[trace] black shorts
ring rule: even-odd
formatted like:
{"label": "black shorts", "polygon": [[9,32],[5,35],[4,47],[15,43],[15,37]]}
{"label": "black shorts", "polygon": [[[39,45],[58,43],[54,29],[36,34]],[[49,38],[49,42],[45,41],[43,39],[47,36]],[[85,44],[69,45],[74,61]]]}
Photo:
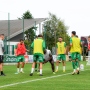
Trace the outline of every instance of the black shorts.
{"label": "black shorts", "polygon": [[3,63],[4,56],[2,55],[0,55],[0,63]]}

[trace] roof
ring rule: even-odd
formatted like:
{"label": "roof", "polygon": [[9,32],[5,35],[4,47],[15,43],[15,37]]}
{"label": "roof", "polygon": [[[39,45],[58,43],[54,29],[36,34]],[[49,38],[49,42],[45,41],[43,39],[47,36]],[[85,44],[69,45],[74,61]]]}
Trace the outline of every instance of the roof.
{"label": "roof", "polygon": [[[11,38],[23,32],[23,20],[10,20],[10,25],[9,25],[8,21],[9,20],[0,20],[0,33],[5,35],[6,36],[10,35],[10,39]],[[30,28],[34,26],[35,26],[35,21],[37,25],[38,24],[44,21],[46,19],[44,18],[36,18],[34,19],[24,19],[24,31],[25,31]],[[9,26],[10,26],[10,30],[11,31],[7,31],[9,30],[8,27]],[[8,34],[8,32],[9,32],[9,33]]]}

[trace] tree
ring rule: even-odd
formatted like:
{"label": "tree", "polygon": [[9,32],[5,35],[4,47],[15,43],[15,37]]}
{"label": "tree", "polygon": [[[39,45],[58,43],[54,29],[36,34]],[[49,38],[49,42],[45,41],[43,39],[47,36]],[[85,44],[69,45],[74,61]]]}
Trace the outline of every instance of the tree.
{"label": "tree", "polygon": [[25,19],[32,19],[33,17],[31,13],[29,12],[31,11],[26,11],[25,14],[24,12],[22,17]]}
{"label": "tree", "polygon": [[[32,41],[33,41],[36,35],[35,34],[36,27],[33,27],[29,29],[24,32],[25,33],[25,37],[26,39],[24,41],[27,48],[29,49]],[[31,13],[29,12],[31,11],[25,11],[27,12],[23,13],[22,17],[18,19],[33,19],[33,17]],[[31,50],[30,49],[30,51],[31,51]]]}
{"label": "tree", "polygon": [[67,32],[68,27],[66,26],[65,25],[63,21],[58,18],[57,17],[56,15],[49,13],[49,18],[47,20],[44,24],[44,35],[47,47],[52,50],[53,49],[51,48],[56,46],[56,42],[58,41],[58,37],[62,36],[64,40],[68,45],[69,43],[69,36]]}

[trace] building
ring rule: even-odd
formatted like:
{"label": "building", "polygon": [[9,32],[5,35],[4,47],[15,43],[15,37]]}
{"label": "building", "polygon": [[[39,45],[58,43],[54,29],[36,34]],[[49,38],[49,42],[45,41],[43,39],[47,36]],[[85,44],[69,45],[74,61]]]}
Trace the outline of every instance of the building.
{"label": "building", "polygon": [[32,19],[26,19],[22,20],[24,19],[20,20],[0,20],[0,33],[5,35],[6,37],[5,41],[5,45],[8,47],[5,48],[8,55],[9,53],[10,55],[14,54],[14,47],[21,38],[22,40],[24,36],[24,32],[32,27],[35,27],[37,24],[39,27],[38,26],[39,32],[40,34],[42,31],[42,27],[41,29],[42,25],[42,22],[46,20],[46,18],[36,18]]}

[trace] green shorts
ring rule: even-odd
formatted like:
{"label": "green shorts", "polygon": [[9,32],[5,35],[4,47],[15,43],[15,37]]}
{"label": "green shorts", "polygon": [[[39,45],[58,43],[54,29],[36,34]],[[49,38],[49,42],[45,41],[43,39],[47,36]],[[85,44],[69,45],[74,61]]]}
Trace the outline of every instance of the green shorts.
{"label": "green shorts", "polygon": [[78,59],[80,62],[81,60],[81,53]]}
{"label": "green shorts", "polygon": [[44,61],[43,54],[34,54],[33,56],[34,62],[43,62]]}
{"label": "green shorts", "polygon": [[57,60],[61,60],[65,61],[66,59],[66,55],[64,54],[60,54],[57,56]]}
{"label": "green shorts", "polygon": [[24,62],[25,60],[25,59],[24,55],[20,55],[18,56],[17,57],[17,62]]}
{"label": "green shorts", "polygon": [[81,58],[81,54],[77,52],[73,52],[75,53],[71,53],[71,57],[73,61],[74,60],[78,59],[80,62]]}

